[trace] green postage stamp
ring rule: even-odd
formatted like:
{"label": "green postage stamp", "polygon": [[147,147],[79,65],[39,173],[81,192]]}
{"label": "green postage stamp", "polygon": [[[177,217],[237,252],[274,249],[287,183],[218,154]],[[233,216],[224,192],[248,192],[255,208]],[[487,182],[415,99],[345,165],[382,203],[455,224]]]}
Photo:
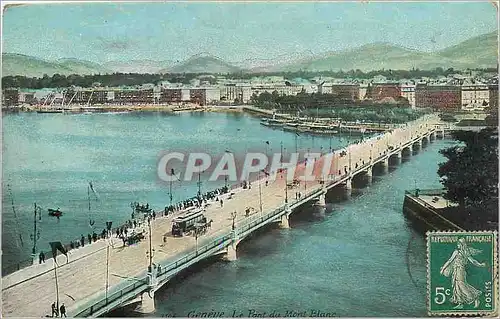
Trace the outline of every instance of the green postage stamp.
{"label": "green postage stamp", "polygon": [[497,289],[498,274],[497,265],[497,232],[467,232],[427,232],[427,246],[428,262],[427,266],[428,282],[427,296],[428,300],[428,315],[496,315],[498,298]]}

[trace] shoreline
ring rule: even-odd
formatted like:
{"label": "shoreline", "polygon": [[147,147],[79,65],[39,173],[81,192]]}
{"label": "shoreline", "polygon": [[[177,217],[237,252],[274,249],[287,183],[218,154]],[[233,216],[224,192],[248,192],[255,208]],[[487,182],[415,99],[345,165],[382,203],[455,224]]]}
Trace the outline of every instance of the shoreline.
{"label": "shoreline", "polygon": [[184,106],[170,105],[163,105],[159,106],[153,105],[124,105],[116,106],[103,105],[101,106],[65,108],[49,108],[47,107],[43,108],[39,106],[32,106],[9,108],[3,108],[1,113],[35,113],[58,114],[79,114],[86,113],[90,114],[97,113],[122,113],[145,112],[159,112],[170,113],[193,112],[242,112],[244,107],[240,105],[234,106],[211,106],[188,105]]}

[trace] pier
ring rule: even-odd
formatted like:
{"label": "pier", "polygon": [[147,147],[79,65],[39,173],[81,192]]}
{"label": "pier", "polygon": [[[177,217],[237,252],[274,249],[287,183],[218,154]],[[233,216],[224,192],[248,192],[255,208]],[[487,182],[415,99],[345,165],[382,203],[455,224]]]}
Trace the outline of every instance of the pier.
{"label": "pier", "polygon": [[[342,188],[347,196],[351,194],[353,177],[362,175],[371,180],[373,166],[388,167],[389,158],[400,158],[405,154],[409,156],[439,136],[443,136],[444,130],[437,125],[438,117],[428,116],[385,133],[324,155],[320,161],[327,156],[333,156],[332,166],[323,180],[307,182],[301,181],[296,188],[288,189],[285,177],[278,174],[277,178],[266,185],[264,177],[252,183],[251,189],[235,188],[230,193],[220,197],[224,202],[223,207],[213,200],[204,213],[207,218],[213,220],[212,228],[204,235],[196,238],[189,236],[177,238],[168,236],[165,244],[162,237],[171,232],[171,222],[179,213],[154,219],[150,225],[144,223],[140,226],[151,238],[152,256],[147,255],[150,243],[147,239],[132,246],[122,247],[121,241],[115,238],[90,245],[88,253],[81,248],[69,255],[69,263],[64,256],[57,257],[58,265],[54,265],[52,261],[22,269],[3,278],[2,303],[2,315],[16,317],[42,317],[50,314],[50,305],[59,297],[59,304],[65,303],[68,315],[78,317],[101,316],[114,309],[133,303],[138,303],[138,310],[146,313],[154,310],[154,293],[181,271],[203,259],[217,255],[228,260],[236,260],[238,244],[254,231],[266,225],[273,223],[285,228],[290,227],[289,216],[300,206],[315,201],[317,206],[324,206],[326,193],[332,188]],[[299,174],[305,171],[304,163],[296,169]],[[247,207],[253,208],[249,217],[244,213]],[[154,266],[148,270],[150,256]],[[298,199],[295,195],[298,191],[303,195]],[[57,289],[55,283],[57,277]]]}

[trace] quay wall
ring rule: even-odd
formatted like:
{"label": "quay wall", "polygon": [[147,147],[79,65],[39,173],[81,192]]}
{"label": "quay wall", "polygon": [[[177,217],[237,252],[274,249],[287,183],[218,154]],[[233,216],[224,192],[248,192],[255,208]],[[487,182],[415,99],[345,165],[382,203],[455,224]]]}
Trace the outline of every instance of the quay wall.
{"label": "quay wall", "polygon": [[[415,196],[415,191],[406,191],[405,198],[404,196],[403,211],[404,215],[408,217],[409,220],[417,226],[419,230],[428,231],[446,230],[455,231],[462,231],[463,228],[440,215],[435,209],[424,201]],[[426,195],[442,195],[441,191],[436,191],[433,193],[429,193]],[[421,190],[421,194],[426,192],[425,190]]]}

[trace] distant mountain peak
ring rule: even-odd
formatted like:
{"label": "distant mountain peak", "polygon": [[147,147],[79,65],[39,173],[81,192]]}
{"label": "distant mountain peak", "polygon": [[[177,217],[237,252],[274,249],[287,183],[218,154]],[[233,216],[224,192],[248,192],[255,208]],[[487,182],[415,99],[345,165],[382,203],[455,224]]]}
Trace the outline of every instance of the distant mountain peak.
{"label": "distant mountain peak", "polygon": [[225,73],[232,73],[241,71],[241,68],[227,62],[220,58],[204,52],[192,56],[183,62],[176,65],[169,69],[161,70],[160,73]]}

